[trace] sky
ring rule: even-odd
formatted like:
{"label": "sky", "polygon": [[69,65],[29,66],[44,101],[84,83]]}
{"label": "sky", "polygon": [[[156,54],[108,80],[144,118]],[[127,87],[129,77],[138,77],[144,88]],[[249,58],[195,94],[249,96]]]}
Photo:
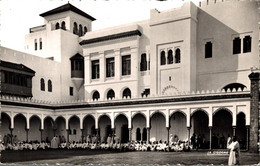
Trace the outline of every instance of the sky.
{"label": "sky", "polygon": [[[96,19],[92,24],[92,31],[115,26],[134,22],[144,20],[150,19],[150,9],[156,9],[160,11],[166,10],[179,7],[187,0],[169,0],[165,1],[147,0],[78,0],[69,0],[70,3],[76,7],[87,13]],[[0,45],[6,47],[20,51],[24,51],[24,36],[29,33],[29,28],[45,24],[44,23],[44,19],[38,15],[50,10],[65,4],[68,3],[68,0],[0,0]],[[199,0],[192,0],[196,4],[198,4]]]}

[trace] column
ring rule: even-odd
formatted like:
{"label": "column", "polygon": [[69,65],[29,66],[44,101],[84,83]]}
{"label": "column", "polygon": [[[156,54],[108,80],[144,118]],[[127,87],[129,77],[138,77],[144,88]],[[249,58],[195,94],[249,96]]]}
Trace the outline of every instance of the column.
{"label": "column", "polygon": [[233,126],[233,136],[236,136],[236,126]]}
{"label": "column", "polygon": [[147,140],[149,143],[150,139],[150,129],[151,128],[147,127]]}
{"label": "column", "polygon": [[143,140],[143,133],[141,129],[140,128],[141,140],[142,142]]}
{"label": "column", "polygon": [[187,127],[188,133],[188,145],[190,145],[190,131],[191,127]]}
{"label": "column", "polygon": [[[13,131],[13,128],[10,128],[10,133],[12,138],[13,137],[13,133],[12,135]],[[13,143],[12,140],[14,139],[11,139],[11,145]]]}
{"label": "column", "polygon": [[249,150],[249,135],[250,133],[249,132],[250,126],[246,126],[247,131],[246,144],[246,150]]}
{"label": "column", "polygon": [[100,82],[104,82],[105,81],[106,73],[106,65],[104,52],[99,52],[99,61],[100,75]]}
{"label": "column", "polygon": [[43,140],[43,132],[42,134],[43,130],[44,129],[39,129],[41,134],[41,135],[40,139],[41,138],[40,142],[44,141]]}
{"label": "column", "polygon": [[81,131],[81,136],[82,140],[81,140],[83,144],[84,138],[84,133],[83,135],[84,129],[80,129]]}
{"label": "column", "polygon": [[120,49],[115,49],[114,52],[115,60],[114,58],[115,62],[114,60],[114,65],[115,69],[114,67],[115,75],[115,80],[119,80],[118,81],[121,79],[122,71],[122,65],[120,53]]}
{"label": "column", "polygon": [[29,129],[25,129],[26,131],[26,142],[28,142],[28,135]]}
{"label": "column", "polygon": [[69,139],[69,135],[70,129],[66,129],[67,133],[67,136],[66,141],[68,147]]}
{"label": "column", "polygon": [[212,150],[212,146],[211,148],[212,144],[212,126],[209,127],[210,133],[210,137],[209,135],[210,139],[209,149]]}
{"label": "column", "polygon": [[85,75],[84,73],[85,77],[84,76],[85,79],[85,85],[86,85],[90,84],[91,76],[91,64],[90,55],[85,55],[87,56],[83,55],[85,56],[84,60],[85,66],[85,72],[84,70]]}
{"label": "column", "polygon": [[170,127],[166,127],[167,131],[167,141],[169,144],[169,133]]}
{"label": "column", "polygon": [[129,142],[133,141],[132,140],[132,128],[128,128],[129,130]]}
{"label": "column", "polygon": [[95,142],[100,141],[101,141],[100,138],[99,133],[99,129],[96,129],[96,137],[97,141]]}

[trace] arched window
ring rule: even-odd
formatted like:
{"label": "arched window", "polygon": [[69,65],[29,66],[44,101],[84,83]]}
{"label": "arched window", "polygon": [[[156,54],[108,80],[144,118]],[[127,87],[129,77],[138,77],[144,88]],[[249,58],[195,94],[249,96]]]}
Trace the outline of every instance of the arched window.
{"label": "arched window", "polygon": [[52,81],[50,80],[48,80],[48,92],[52,92]]}
{"label": "arched window", "polygon": [[45,91],[45,83],[43,78],[41,78],[40,83],[41,91]]}
{"label": "arched window", "polygon": [[60,25],[61,24],[57,23],[56,22],[55,29],[60,29]]}
{"label": "arched window", "polygon": [[167,63],[169,64],[173,64],[173,53],[171,49],[168,51]]}
{"label": "arched window", "polygon": [[78,34],[78,29],[77,24],[78,23],[74,22],[73,33],[74,34]]}
{"label": "arched window", "polygon": [[87,29],[86,25],[84,28],[84,34],[86,34],[88,30]]}
{"label": "arched window", "polygon": [[40,45],[40,51],[42,48],[42,38],[39,39]]}
{"label": "arched window", "polygon": [[63,21],[61,25],[61,29],[66,30],[66,25],[64,21]]}
{"label": "arched window", "polygon": [[243,92],[244,88],[246,88],[246,86],[242,84],[238,83],[232,83],[227,85],[223,88],[221,88],[225,90],[226,93],[228,90],[233,91],[238,91],[239,87]]}
{"label": "arched window", "polygon": [[131,92],[129,88],[126,88],[123,92],[123,98],[131,98]]}
{"label": "arched window", "polygon": [[107,95],[107,99],[113,99],[115,96],[115,94],[113,90],[112,89],[108,91]]}
{"label": "arched window", "polygon": [[81,23],[79,26],[79,36],[83,36],[83,31]]}
{"label": "arched window", "polygon": [[161,65],[165,65],[166,64],[165,51],[161,51],[161,58],[160,56],[161,61]]}
{"label": "arched window", "polygon": [[35,39],[34,42],[35,50],[37,50],[37,39]]}
{"label": "arched window", "polygon": [[140,70],[141,71],[146,71],[147,69],[147,64],[146,55],[144,52],[141,56]]}
{"label": "arched window", "polygon": [[181,61],[180,49],[178,47],[175,52],[175,63],[180,63]]}
{"label": "arched window", "polygon": [[93,94],[92,99],[94,100],[98,100],[100,97],[100,95],[98,91],[95,91]]}

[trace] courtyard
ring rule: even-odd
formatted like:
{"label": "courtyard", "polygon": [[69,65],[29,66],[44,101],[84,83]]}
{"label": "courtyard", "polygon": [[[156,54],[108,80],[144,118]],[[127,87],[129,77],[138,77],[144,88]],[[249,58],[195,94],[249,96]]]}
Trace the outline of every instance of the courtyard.
{"label": "courtyard", "polygon": [[[212,164],[217,165],[227,165],[228,158],[228,154],[216,155],[207,155],[207,151],[178,152],[135,152],[137,151],[129,152],[103,151],[99,150],[64,150],[60,149],[54,150],[48,149],[50,150],[24,151],[3,151],[1,154],[1,163],[11,163],[27,165],[30,164],[47,164],[54,165],[59,164],[63,165],[65,164],[78,165],[103,164],[101,165],[122,164],[134,165],[143,164],[147,164],[170,165],[174,164],[189,165],[195,165],[199,164],[204,165],[208,165]],[[241,165],[252,165],[260,163],[260,155],[255,153],[241,152]]]}

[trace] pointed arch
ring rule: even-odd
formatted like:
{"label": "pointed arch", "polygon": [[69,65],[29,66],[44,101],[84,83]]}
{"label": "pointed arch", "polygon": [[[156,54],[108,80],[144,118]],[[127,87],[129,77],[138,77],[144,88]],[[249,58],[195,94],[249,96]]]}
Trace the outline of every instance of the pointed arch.
{"label": "pointed arch", "polygon": [[169,64],[173,64],[173,52],[170,48],[170,50],[168,50],[167,63]]}
{"label": "pointed arch", "polygon": [[164,65],[166,64],[166,62],[165,51],[161,51],[160,56],[160,61],[161,63],[159,64]]}

